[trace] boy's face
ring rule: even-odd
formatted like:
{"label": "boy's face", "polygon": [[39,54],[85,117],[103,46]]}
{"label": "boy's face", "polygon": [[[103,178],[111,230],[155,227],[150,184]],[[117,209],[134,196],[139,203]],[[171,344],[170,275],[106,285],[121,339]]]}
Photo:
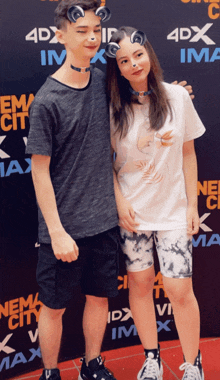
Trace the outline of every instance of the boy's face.
{"label": "boy's face", "polygon": [[71,51],[77,59],[90,59],[95,56],[95,55],[98,50],[101,43],[101,28],[100,17],[96,16],[93,11],[85,11],[85,16],[77,19],[76,23],[68,22],[66,24],[66,28],[58,31],[57,34],[58,41],[64,44],[67,51]]}

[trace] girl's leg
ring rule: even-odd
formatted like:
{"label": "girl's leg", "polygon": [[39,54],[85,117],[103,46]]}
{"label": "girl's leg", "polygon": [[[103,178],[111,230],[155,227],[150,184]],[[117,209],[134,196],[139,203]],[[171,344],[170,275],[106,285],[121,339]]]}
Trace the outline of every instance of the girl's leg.
{"label": "girl's leg", "polygon": [[163,281],[166,292],[170,300],[173,309],[176,326],[179,336],[185,358],[186,362],[194,364],[196,358],[198,354],[199,347],[200,329],[200,317],[198,304],[193,291],[191,278],[173,278],[163,277]]}
{"label": "girl's leg", "polygon": [[153,290],[155,274],[154,270],[153,253],[153,233],[150,231],[138,231],[138,233],[132,233],[122,228],[121,229],[121,235],[123,243],[122,246],[123,251],[127,257],[126,264],[128,273],[129,289],[129,298],[131,310],[140,339],[145,349],[155,349],[158,347],[157,338],[157,329],[153,297]]}
{"label": "girl's leg", "polygon": [[144,271],[136,272],[128,272],[129,290],[129,298],[130,306],[134,321],[136,327],[142,344],[145,349],[157,349],[158,345],[157,332],[157,328],[155,312],[153,297],[153,291],[154,281],[155,277],[154,266],[152,266]]}

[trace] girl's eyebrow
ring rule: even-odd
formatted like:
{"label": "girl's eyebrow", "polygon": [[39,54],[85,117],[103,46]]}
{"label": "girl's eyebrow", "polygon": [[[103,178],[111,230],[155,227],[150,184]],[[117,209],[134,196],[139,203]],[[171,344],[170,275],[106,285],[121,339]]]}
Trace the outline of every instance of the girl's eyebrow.
{"label": "girl's eyebrow", "polygon": [[123,59],[128,57],[125,56],[121,57],[117,59],[119,60]]}
{"label": "girl's eyebrow", "polygon": [[[141,51],[143,50],[140,49],[136,50],[136,51],[131,54],[134,55],[140,51]],[[119,60],[127,58],[127,56],[124,56],[119,58],[117,59]]]}

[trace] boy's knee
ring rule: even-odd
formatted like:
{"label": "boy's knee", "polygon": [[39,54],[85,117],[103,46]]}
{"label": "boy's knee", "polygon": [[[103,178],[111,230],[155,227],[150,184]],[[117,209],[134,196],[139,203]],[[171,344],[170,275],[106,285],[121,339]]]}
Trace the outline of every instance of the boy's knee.
{"label": "boy's knee", "polygon": [[43,305],[42,308],[41,313],[41,317],[45,317],[49,318],[53,320],[62,318],[63,315],[66,309],[52,309],[48,307],[45,305]]}
{"label": "boy's knee", "polygon": [[86,295],[86,303],[90,305],[93,305],[104,306],[108,305],[108,298],[102,297],[97,297],[89,295]]}

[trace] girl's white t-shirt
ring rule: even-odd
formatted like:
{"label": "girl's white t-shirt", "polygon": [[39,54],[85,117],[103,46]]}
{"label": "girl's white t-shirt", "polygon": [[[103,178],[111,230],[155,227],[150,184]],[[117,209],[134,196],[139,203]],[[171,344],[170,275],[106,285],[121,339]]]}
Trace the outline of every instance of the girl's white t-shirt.
{"label": "girl's white t-shirt", "polygon": [[134,104],[134,118],[131,118],[128,133],[124,138],[120,139],[119,134],[115,133],[115,127],[111,119],[111,138],[112,146],[116,154],[116,158],[114,162],[114,168],[117,174],[117,178],[123,195],[131,204],[135,212],[135,221],[139,223],[138,230],[168,230],[179,229],[187,226],[186,216],[187,202],[183,169],[183,143],[197,138],[205,132],[205,128],[200,119],[194,107],[188,92],[181,86],[163,83],[167,92],[173,112],[173,119],[168,116],[163,127],[158,131],[154,131],[149,128],[149,106]]}

